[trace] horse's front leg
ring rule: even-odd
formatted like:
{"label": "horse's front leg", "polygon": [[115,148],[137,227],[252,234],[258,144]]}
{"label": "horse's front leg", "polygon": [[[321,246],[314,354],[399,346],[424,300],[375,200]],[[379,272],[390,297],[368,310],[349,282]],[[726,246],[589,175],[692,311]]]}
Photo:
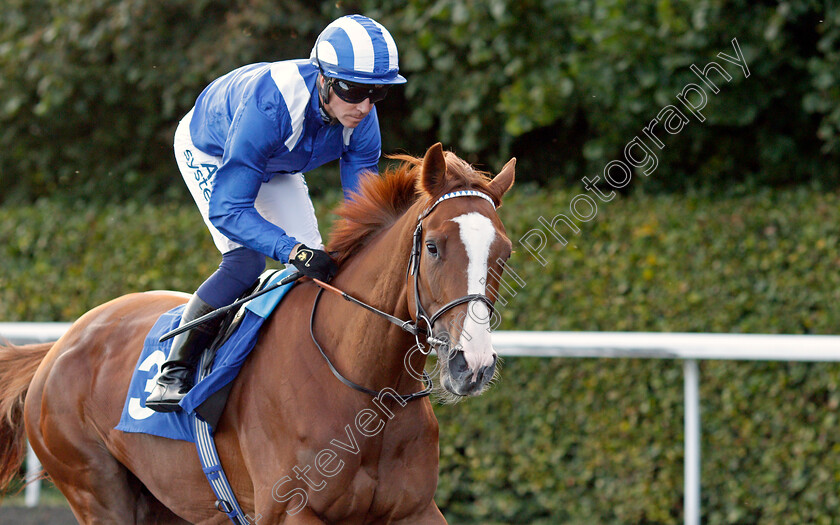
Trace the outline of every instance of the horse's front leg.
{"label": "horse's front leg", "polygon": [[288,503],[281,503],[270,497],[262,498],[262,494],[257,494],[256,505],[255,520],[252,521],[257,525],[323,525],[327,523],[317,516],[308,506],[298,509],[297,504],[300,503],[297,498],[292,501],[290,506]]}
{"label": "horse's front leg", "polygon": [[325,523],[307,508],[294,515],[290,515],[284,512],[283,515],[284,519],[275,521],[269,520],[265,522],[266,524],[281,523],[285,525],[324,525]]}
{"label": "horse's front leg", "polygon": [[424,525],[428,524],[432,525],[437,524],[447,524],[447,522],[434,501],[431,501],[429,505],[419,513],[407,517],[396,521],[390,522],[394,525]]}
{"label": "horse's front leg", "polygon": [[323,525],[326,523],[307,508],[293,515],[288,513],[284,510],[274,510],[268,511],[264,510],[256,514],[256,520],[252,521],[257,525],[274,525],[278,524],[289,525]]}

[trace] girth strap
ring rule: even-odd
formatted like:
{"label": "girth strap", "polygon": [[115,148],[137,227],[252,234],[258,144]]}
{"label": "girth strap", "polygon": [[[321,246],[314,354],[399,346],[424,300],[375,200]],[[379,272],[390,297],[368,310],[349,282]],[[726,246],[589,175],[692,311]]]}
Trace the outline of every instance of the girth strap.
{"label": "girth strap", "polygon": [[[217,509],[225,513],[234,524],[241,525],[248,525],[252,522],[242,510],[233,491],[227,479],[219,458],[213,437],[213,433],[209,424],[193,413],[192,417],[196,436],[196,445],[202,468],[217,499],[215,504]],[[199,370],[199,380],[204,378],[210,371],[213,357],[207,352],[203,352]]]}

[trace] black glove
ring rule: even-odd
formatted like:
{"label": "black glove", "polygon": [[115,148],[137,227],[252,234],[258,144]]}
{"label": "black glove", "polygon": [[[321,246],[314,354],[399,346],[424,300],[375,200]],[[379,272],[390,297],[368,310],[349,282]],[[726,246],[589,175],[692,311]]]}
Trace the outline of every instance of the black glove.
{"label": "black glove", "polygon": [[304,245],[300,245],[295,255],[290,261],[300,272],[306,276],[326,282],[332,279],[337,272],[338,268],[335,262],[325,251],[317,249],[311,249]]}

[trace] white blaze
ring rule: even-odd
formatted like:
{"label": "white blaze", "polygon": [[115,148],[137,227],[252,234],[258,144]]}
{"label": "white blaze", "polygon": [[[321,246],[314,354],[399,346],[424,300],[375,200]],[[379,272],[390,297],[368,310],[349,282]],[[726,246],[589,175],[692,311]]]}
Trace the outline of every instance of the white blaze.
{"label": "white blaze", "polygon": [[[452,219],[460,228],[460,237],[465,247],[468,258],[467,274],[468,294],[485,294],[490,248],[495,238],[495,228],[489,218],[476,212],[472,212]],[[463,350],[468,367],[475,373],[482,367],[492,364],[495,353],[491,343],[490,324],[491,317],[487,305],[481,301],[471,301],[468,305],[466,317],[458,317],[464,321],[457,345]]]}

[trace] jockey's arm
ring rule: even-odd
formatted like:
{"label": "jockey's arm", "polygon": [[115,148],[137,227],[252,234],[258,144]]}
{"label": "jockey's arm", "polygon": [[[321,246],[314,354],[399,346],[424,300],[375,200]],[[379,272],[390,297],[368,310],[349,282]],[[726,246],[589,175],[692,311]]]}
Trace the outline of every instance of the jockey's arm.
{"label": "jockey's arm", "polygon": [[279,126],[276,115],[265,111],[266,103],[258,97],[249,98],[237,109],[225,147],[222,164],[217,172],[213,191],[209,204],[209,219],[216,228],[233,241],[281,262],[288,262],[291,250],[298,242],[281,228],[264,219],[255,208],[254,204],[265,177],[264,173],[270,156],[282,143],[282,129],[291,133],[290,125],[282,119]]}

